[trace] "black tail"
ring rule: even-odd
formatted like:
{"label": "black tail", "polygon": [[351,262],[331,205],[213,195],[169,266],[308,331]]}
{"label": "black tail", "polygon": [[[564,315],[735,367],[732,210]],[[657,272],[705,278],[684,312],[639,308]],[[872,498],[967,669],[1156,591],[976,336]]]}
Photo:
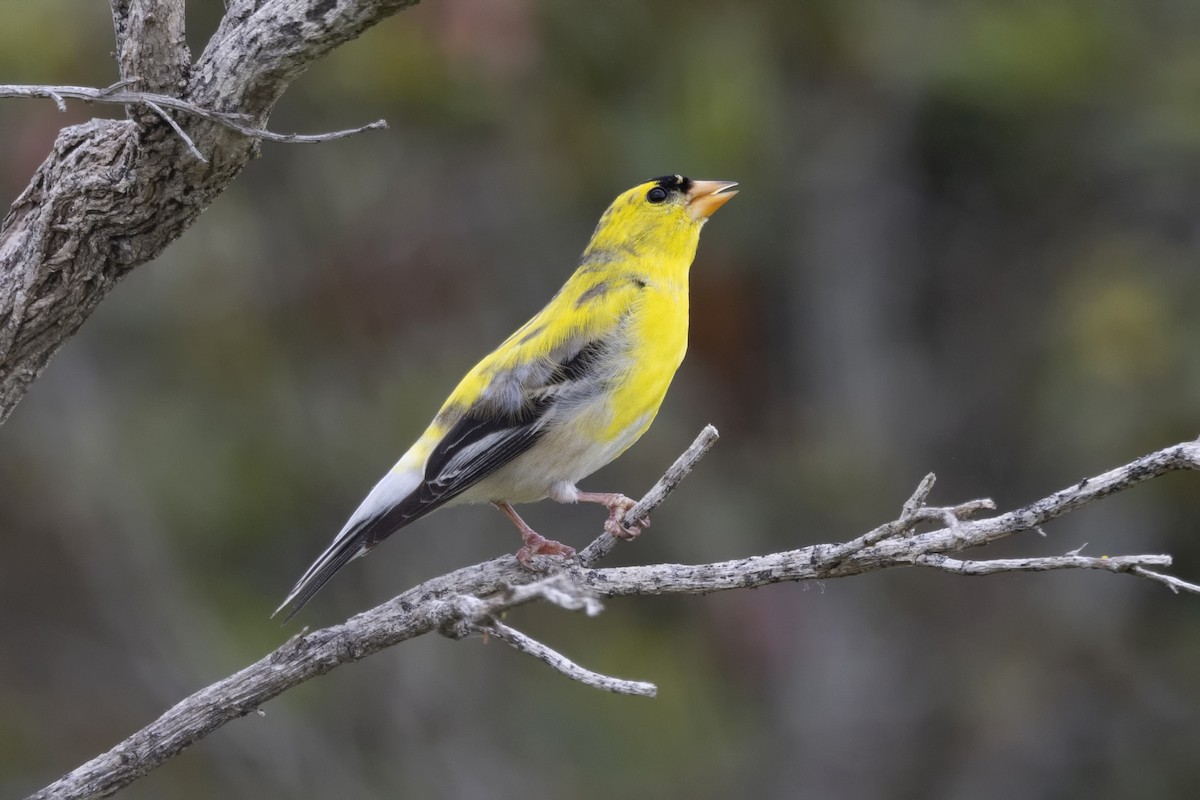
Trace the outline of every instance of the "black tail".
{"label": "black tail", "polygon": [[363,531],[358,531],[344,538],[339,537],[309,568],[300,578],[282,604],[272,613],[273,618],[286,608],[290,608],[284,618],[283,623],[289,622],[312,597],[347,563],[368,550],[364,543]]}
{"label": "black tail", "polygon": [[[449,498],[441,498],[431,503],[422,491],[415,491],[399,502],[372,515],[356,519],[362,511],[361,507],[346,526],[300,578],[282,604],[273,613],[272,618],[285,609],[290,609],[283,620],[285,624],[343,567],[356,557],[366,554],[380,542],[399,529],[433,511]],[[371,500],[369,496],[364,506]]]}
{"label": "black tail", "polygon": [[307,602],[347,563],[370,549],[367,543],[369,531],[381,518],[367,519],[357,526],[357,530],[348,529],[338,536],[325,552],[321,554],[300,578],[282,604],[273,612],[272,618],[285,609],[290,608],[283,620],[285,624],[292,619]]}
{"label": "black tail", "polygon": [[[538,395],[516,414],[499,415],[471,412],[465,413],[442,438],[427,460],[422,473],[392,470],[380,481],[330,545],[306,571],[273,616],[290,606],[285,622],[291,619],[334,574],[351,560],[365,553],[397,530],[445,504],[532,447],[545,433],[545,416],[553,406],[552,397]],[[556,383],[575,379],[595,361],[595,346],[588,344],[562,364],[562,376],[554,379]]]}

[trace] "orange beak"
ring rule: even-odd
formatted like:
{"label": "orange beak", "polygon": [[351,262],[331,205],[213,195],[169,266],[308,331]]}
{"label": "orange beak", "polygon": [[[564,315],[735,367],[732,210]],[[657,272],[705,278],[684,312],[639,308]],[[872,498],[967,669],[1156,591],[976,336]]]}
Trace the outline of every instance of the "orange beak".
{"label": "orange beak", "polygon": [[687,207],[693,217],[698,220],[705,220],[738,193],[733,189],[739,184],[728,181],[696,180],[692,182],[692,186],[687,194]]}

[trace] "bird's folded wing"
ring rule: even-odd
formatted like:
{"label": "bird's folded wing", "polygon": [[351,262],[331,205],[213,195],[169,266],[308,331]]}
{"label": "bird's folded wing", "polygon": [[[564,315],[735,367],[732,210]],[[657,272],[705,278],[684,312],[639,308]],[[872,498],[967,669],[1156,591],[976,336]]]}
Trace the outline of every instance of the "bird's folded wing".
{"label": "bird's folded wing", "polygon": [[602,338],[567,346],[548,361],[525,364],[494,377],[489,392],[465,413],[442,438],[426,462],[424,482],[396,508],[406,514],[402,524],[439,506],[470,488],[531,448],[546,433],[557,409],[601,391],[603,379],[598,368],[607,343]]}
{"label": "bird's folded wing", "polygon": [[[442,505],[473,486],[532,447],[546,431],[546,417],[554,403],[553,397],[540,396],[531,399],[512,416],[498,416],[480,409],[471,409],[452,427],[431,454],[426,464],[425,479],[414,492],[389,511],[397,527]],[[368,546],[375,544],[377,540],[369,541]]]}

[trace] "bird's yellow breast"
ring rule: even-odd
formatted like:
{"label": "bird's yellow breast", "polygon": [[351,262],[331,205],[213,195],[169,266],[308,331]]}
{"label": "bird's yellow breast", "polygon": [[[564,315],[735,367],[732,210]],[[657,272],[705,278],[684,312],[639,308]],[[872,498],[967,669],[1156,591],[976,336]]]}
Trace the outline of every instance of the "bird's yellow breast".
{"label": "bird's yellow breast", "polygon": [[685,355],[688,329],[688,296],[686,286],[660,286],[651,280],[631,307],[624,323],[628,330],[624,367],[627,371],[615,384],[609,401],[613,412],[607,428],[600,434],[606,438],[620,437],[629,439],[622,451],[640,437],[650,425],[661,406],[671,382]]}

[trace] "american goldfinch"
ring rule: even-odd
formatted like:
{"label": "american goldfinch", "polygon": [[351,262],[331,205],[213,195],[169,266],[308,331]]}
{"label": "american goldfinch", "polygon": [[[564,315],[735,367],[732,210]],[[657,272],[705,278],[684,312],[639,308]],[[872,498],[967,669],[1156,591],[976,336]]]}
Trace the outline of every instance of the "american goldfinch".
{"label": "american goldfinch", "polygon": [[303,574],[276,613],[290,606],[289,620],[343,565],[368,551],[393,532],[442,506],[489,502],[505,513],[520,530],[524,543],[515,556],[527,567],[533,555],[574,556],[573,548],[540,536],[521,519],[512,505],[550,498],[561,503],[592,502],[608,507],[607,532],[630,539],[641,529],[625,529],[620,520],[634,502],[619,493],[582,492],[575,484],[617,457],[641,437],[650,425],[685,354],[688,325],[688,275],[703,224],[736,193],[734,182],[694,180],[675,175],[650,180],[621,194],[604,213],[574,272],[548,305],[476,365],[455,388],[425,432],[375,486],[327,548]]}

